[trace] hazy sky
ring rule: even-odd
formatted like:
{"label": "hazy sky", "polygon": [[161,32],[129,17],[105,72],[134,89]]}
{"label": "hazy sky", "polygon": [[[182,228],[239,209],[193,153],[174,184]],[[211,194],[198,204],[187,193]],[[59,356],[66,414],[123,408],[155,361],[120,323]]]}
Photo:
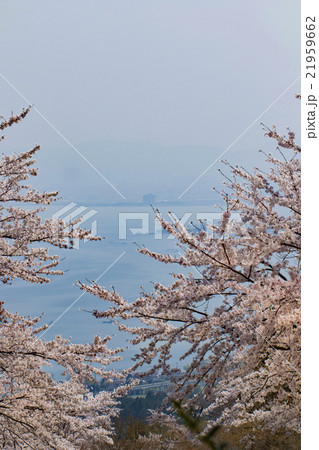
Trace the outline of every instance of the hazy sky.
{"label": "hazy sky", "polygon": [[[1,2],[0,30],[1,48],[1,73],[28,99],[75,145],[97,139],[130,142],[149,142],[168,145],[205,145],[224,149],[299,76],[299,1],[293,0],[242,1],[192,0],[109,0],[52,2],[11,0]],[[32,117],[11,134],[7,144],[11,148],[40,142],[43,148],[64,146],[63,139],[34,112]],[[293,94],[299,91],[298,83],[266,114],[267,124],[275,123],[297,127],[299,118],[298,107],[294,107]],[[1,115],[7,115],[13,110],[17,113],[26,102],[0,77]],[[260,130],[257,124],[235,147],[252,147],[261,140]],[[94,148],[88,148],[86,156],[94,155]],[[127,156],[134,166],[134,154]],[[72,149],[68,149],[72,157],[77,157]]]}

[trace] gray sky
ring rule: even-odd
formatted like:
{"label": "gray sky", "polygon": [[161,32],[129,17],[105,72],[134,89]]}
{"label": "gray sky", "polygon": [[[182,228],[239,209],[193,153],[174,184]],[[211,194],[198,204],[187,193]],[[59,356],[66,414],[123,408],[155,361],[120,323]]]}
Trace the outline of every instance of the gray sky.
{"label": "gray sky", "polygon": [[[95,139],[137,142],[141,141],[172,145],[207,145],[223,148],[239,135],[299,74],[299,1],[293,0],[241,1],[169,0],[109,0],[53,2],[1,0],[0,34],[2,46],[1,55],[1,72],[74,144]],[[33,117],[23,131],[23,139],[15,136],[10,143],[41,142],[42,146],[62,145],[61,138],[39,118]],[[17,112],[25,103],[4,81],[0,79],[1,113],[7,114],[13,109]],[[285,113],[293,126],[297,122],[295,115],[290,118],[286,107],[288,101],[285,97],[281,102],[282,108],[275,108],[270,116],[275,121]],[[251,131],[249,140],[257,135],[258,129]]]}

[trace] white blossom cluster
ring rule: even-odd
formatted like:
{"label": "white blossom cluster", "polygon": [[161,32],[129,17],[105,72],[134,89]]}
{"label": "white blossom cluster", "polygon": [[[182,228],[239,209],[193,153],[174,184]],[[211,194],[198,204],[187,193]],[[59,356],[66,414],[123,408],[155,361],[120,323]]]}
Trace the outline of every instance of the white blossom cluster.
{"label": "white blossom cluster", "polygon": [[[121,387],[111,392],[102,392],[95,396],[85,386],[85,382],[89,380],[94,381],[94,375],[99,375],[106,379],[111,380],[119,376],[112,371],[107,371],[106,366],[120,358],[118,354],[120,350],[110,350],[105,346],[109,338],[100,339],[97,336],[92,344],[74,344],[58,335],[53,341],[38,340],[38,335],[45,330],[45,326],[37,327],[38,318],[34,319],[26,318],[16,314],[11,314],[2,308],[0,328],[0,444],[2,448],[77,449],[86,445],[102,442],[112,443],[111,434],[112,427],[111,418],[118,414],[117,399],[127,391],[127,387]],[[64,370],[67,380],[63,382],[55,381],[50,374],[45,371],[45,367],[54,363]]]}

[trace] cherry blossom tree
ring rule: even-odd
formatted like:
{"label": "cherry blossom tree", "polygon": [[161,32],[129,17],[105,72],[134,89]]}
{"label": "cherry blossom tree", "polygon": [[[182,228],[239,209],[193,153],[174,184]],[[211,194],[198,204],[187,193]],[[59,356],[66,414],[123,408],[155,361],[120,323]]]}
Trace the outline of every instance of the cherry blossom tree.
{"label": "cherry blossom tree", "polygon": [[[62,274],[62,272],[54,269],[59,263],[59,256],[49,254],[49,245],[41,247],[36,243],[52,245],[61,248],[72,248],[74,239],[84,239],[97,240],[101,238],[92,236],[88,230],[84,230],[76,226],[81,219],[77,219],[70,222],[66,222],[60,219],[42,219],[40,214],[44,209],[43,205],[49,205],[57,199],[58,192],[39,192],[25,183],[29,178],[37,175],[37,170],[34,166],[35,161],[34,157],[41,148],[37,145],[31,150],[10,156],[3,155],[0,161],[0,280],[5,283],[11,281],[15,278],[21,278],[27,281],[43,283],[49,281],[48,275]],[[1,130],[18,122],[24,118],[31,108],[27,108],[19,115],[3,121],[0,125]],[[39,208],[25,209],[24,204],[39,205]]]}
{"label": "cherry blossom tree", "polygon": [[[295,134],[288,129],[287,136],[279,134],[276,128],[265,128],[265,134],[277,143],[276,155],[265,155],[269,170],[265,172],[256,168],[252,173],[239,166],[233,166],[226,161],[225,188],[220,192],[223,208],[220,222],[193,232],[172,217],[172,221],[166,220],[157,212],[157,218],[165,230],[177,239],[180,256],[158,254],[146,248],[139,249],[141,253],[168,264],[176,264],[187,269],[182,273],[174,273],[172,284],[167,286],[155,282],[153,292],[143,292],[135,302],[128,302],[118,293],[97,284],[80,284],[82,289],[103,299],[108,304],[104,311],[92,311],[96,317],[117,320],[119,330],[132,334],[131,343],[138,348],[131,370],[143,369],[148,374],[158,371],[170,377],[172,383],[167,398],[181,403],[196,416],[207,419],[207,430],[215,425],[236,426],[249,422],[261,425],[273,432],[282,429],[299,431],[300,423],[300,170],[299,147],[295,140]],[[154,414],[154,420],[158,420],[170,427],[174,422],[172,417],[165,419],[162,411]],[[189,363],[184,371],[176,367],[176,357]],[[233,220],[234,214],[240,214],[240,220]],[[176,430],[180,435],[181,425],[176,424]],[[157,441],[153,435],[149,446]],[[142,326],[135,326],[137,318]],[[134,318],[134,326],[129,323]]]}
{"label": "cherry blossom tree", "polygon": [[[105,346],[109,338],[101,339],[97,336],[91,344],[73,344],[59,336],[48,342],[38,336],[48,327],[36,325],[40,318],[33,319],[10,313],[2,308],[1,313],[0,332],[1,336],[0,347],[0,441],[2,448],[66,449],[89,448],[94,444],[103,443],[111,443],[112,417],[116,416],[118,412],[116,399],[127,392],[127,387],[123,385],[111,392],[102,392],[95,396],[85,387],[85,382],[99,376],[111,380],[119,376],[111,370],[107,371],[106,367],[112,362],[120,359],[119,350],[110,350]],[[67,381],[61,382],[55,381],[45,368],[53,363],[57,364],[68,377]]]}
{"label": "cherry blossom tree", "polygon": [[[90,448],[101,441],[111,443],[112,426],[111,418],[117,414],[117,398],[126,393],[128,388],[123,385],[111,392],[103,392],[94,397],[84,385],[87,380],[93,381],[97,375],[110,380],[123,377],[106,367],[120,358],[121,349],[108,349],[107,344],[109,337],[101,338],[96,336],[93,342],[88,344],[74,344],[60,336],[50,341],[45,341],[41,336],[49,326],[37,324],[41,318],[30,318],[11,313],[5,309],[2,301],[0,311],[0,447],[5,448],[63,449]],[[76,238],[96,240],[88,231],[76,227],[77,220],[71,222],[40,218],[45,205],[50,205],[57,197],[57,192],[41,193],[26,184],[29,178],[37,175],[37,171],[34,167],[34,157],[39,150],[39,145],[31,150],[10,156],[3,155],[0,161],[0,279],[2,283],[10,283],[17,278],[34,283],[49,282],[52,275],[63,273],[55,268],[59,262],[59,255],[51,255],[49,247],[72,248],[72,240]],[[0,125],[1,130],[13,125],[23,119],[31,109],[27,108],[21,114],[2,121]],[[45,367],[56,364],[63,372],[65,382],[55,381]]]}

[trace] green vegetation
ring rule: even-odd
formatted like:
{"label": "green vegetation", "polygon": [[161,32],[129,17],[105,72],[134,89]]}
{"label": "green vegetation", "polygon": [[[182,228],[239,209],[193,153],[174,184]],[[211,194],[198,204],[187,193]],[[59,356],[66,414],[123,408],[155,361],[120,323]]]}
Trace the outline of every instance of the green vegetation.
{"label": "green vegetation", "polygon": [[171,401],[175,409],[176,413],[180,418],[184,424],[199,440],[209,448],[216,450],[223,450],[227,447],[225,443],[217,444],[215,440],[217,432],[221,428],[218,426],[214,427],[205,432],[203,432],[205,428],[203,421],[199,420],[192,416],[192,414],[184,409],[181,403],[174,400]]}
{"label": "green vegetation", "polygon": [[121,408],[122,410],[119,419],[120,420],[124,419],[127,423],[132,419],[139,421],[145,422],[147,414],[149,409],[155,409],[161,406],[162,402],[166,395],[164,392],[155,393],[151,392],[147,392],[146,396],[126,396],[120,400]]}

